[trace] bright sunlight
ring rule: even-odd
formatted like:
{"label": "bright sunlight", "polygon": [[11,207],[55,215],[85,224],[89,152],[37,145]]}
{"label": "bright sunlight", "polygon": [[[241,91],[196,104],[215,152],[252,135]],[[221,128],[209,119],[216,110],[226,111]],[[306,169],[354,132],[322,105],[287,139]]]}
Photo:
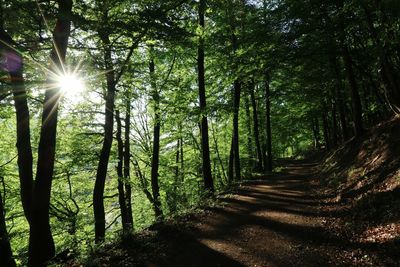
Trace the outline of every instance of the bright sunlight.
{"label": "bright sunlight", "polygon": [[84,82],[77,75],[71,74],[69,74],[59,75],[57,84],[61,89],[62,93],[67,97],[75,97],[79,95],[85,88]]}

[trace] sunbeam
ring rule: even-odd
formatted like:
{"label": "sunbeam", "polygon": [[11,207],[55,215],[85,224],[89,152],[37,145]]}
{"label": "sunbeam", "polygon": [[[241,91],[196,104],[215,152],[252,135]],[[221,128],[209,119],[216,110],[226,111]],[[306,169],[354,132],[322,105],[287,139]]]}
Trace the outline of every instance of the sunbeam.
{"label": "sunbeam", "polygon": [[79,77],[73,74],[65,74],[58,77],[57,85],[61,90],[62,94],[67,97],[74,97],[81,93],[85,88],[84,83]]}

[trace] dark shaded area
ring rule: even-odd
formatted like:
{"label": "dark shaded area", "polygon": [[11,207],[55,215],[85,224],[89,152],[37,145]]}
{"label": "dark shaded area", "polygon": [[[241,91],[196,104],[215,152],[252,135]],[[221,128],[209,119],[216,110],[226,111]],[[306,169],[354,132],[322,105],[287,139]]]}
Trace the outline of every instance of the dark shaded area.
{"label": "dark shaded area", "polygon": [[[376,258],[380,258],[383,266],[399,266],[400,256],[398,252],[400,248],[399,242],[400,232],[400,212],[398,208],[400,204],[398,173],[400,162],[398,155],[398,149],[400,145],[400,127],[399,116],[395,117],[372,128],[359,140],[351,140],[333,153],[328,155],[322,165],[323,171],[318,173],[318,178],[325,193],[331,196],[323,200],[325,204],[323,209],[328,218],[325,226],[335,233],[349,240],[358,240],[363,248],[367,248],[374,253]],[[332,216],[339,211],[340,216]]]}
{"label": "dark shaded area", "polygon": [[398,244],[391,243],[383,244],[362,243],[347,239],[346,236],[339,236],[321,223],[322,218],[348,216],[353,210],[328,209],[319,209],[321,203],[326,206],[339,205],[338,203],[330,202],[323,196],[315,195],[313,188],[320,186],[314,182],[312,173],[314,164],[291,161],[283,173],[263,177],[265,180],[246,182],[236,190],[233,196],[221,197],[219,207],[208,208],[204,213],[188,215],[167,223],[154,225],[146,234],[122,241],[118,248],[114,248],[103,255],[97,255],[98,265],[107,266],[357,266],[371,264],[375,266],[384,266],[391,262],[396,262]]}

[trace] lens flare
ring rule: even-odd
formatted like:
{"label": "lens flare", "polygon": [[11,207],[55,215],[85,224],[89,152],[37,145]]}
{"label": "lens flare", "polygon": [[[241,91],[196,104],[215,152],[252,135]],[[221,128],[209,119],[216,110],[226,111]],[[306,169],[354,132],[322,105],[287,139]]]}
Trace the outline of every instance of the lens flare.
{"label": "lens flare", "polygon": [[61,90],[63,94],[67,97],[74,97],[80,94],[85,88],[84,82],[77,76],[73,74],[65,74],[57,77],[57,85]]}

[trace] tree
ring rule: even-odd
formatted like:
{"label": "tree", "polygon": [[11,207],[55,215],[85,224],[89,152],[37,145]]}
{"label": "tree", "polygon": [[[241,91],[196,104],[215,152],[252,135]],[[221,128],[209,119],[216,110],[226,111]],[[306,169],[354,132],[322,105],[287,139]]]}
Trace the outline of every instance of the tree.
{"label": "tree", "polygon": [[[52,86],[54,77],[50,75],[47,82],[50,86],[45,92],[45,97],[43,105],[42,123],[39,140],[38,157],[37,164],[36,179],[33,181],[32,158],[32,151],[30,141],[29,112],[23,75],[23,62],[22,57],[11,50],[11,54],[7,63],[11,82],[13,89],[14,100],[17,117],[17,141],[19,169],[21,188],[21,197],[24,209],[25,215],[30,225],[29,252],[29,266],[36,266],[43,265],[55,255],[54,243],[50,229],[49,216],[51,186],[53,177],[55,154],[57,123],[59,100],[61,95],[60,90],[57,86]],[[51,65],[50,69],[56,77],[64,74],[62,70],[64,65],[70,30],[72,3],[70,0],[58,0],[58,16],[55,28],[53,32],[53,47],[50,54]],[[3,43],[11,45],[16,44],[8,34],[2,28],[1,37]]]}
{"label": "tree", "polygon": [[[94,189],[93,194],[93,205],[95,221],[95,239],[96,243],[100,243],[104,241],[105,237],[106,224],[105,215],[104,201],[103,201],[105,185],[113,138],[115,101],[116,87],[126,69],[126,64],[123,65],[118,73],[116,73],[113,62],[113,43],[110,39],[111,33],[108,28],[111,22],[108,14],[113,7],[110,2],[105,2],[100,5],[101,14],[100,27],[97,33],[102,45],[103,51],[103,63],[105,68],[106,84],[107,89],[105,96],[105,119],[103,141],[98,164]],[[133,45],[129,47],[129,51],[124,62],[128,62],[138,41],[133,41]],[[143,36],[139,35],[138,40]]]}
{"label": "tree", "polygon": [[267,155],[265,165],[265,171],[267,172],[271,172],[273,168],[272,163],[272,144],[271,123],[271,116],[270,105],[271,101],[270,98],[271,98],[269,81],[270,79],[268,72],[266,70],[265,79],[265,97],[266,105],[265,103],[266,113],[266,127],[265,125],[266,133],[266,151]]}
{"label": "tree", "polygon": [[[55,249],[50,227],[49,216],[50,198],[55,159],[56,139],[58,113],[59,101],[61,96],[59,87],[55,87],[46,90],[43,106],[42,123],[39,141],[38,155],[36,177],[34,185],[32,189],[31,208],[31,214],[28,220],[30,224],[29,253],[29,266],[38,266],[43,265],[55,255]],[[63,70],[70,32],[71,19],[72,15],[72,0],[58,0],[59,12],[55,28],[53,34],[54,44],[50,56],[52,64],[50,68],[53,72],[59,75],[64,75]],[[49,77],[48,83],[52,83],[52,77]]]}
{"label": "tree", "polygon": [[[4,217],[5,212],[3,203],[3,199],[0,191],[0,262],[1,266],[9,266],[11,267],[16,266],[13,256],[9,239],[8,233],[6,228],[5,215]],[[5,179],[2,177],[0,177],[1,179]]]}
{"label": "tree", "polygon": [[152,101],[154,112],[153,145],[151,163],[151,181],[153,202],[153,206],[156,218],[159,219],[163,216],[161,205],[159,190],[159,183],[158,179],[159,175],[158,171],[159,169],[160,140],[161,117],[160,114],[160,97],[158,89],[155,80],[155,65],[153,56],[153,47],[150,47],[149,52],[150,56],[149,63],[149,68],[150,80],[152,92]]}
{"label": "tree", "polygon": [[210,155],[209,141],[208,122],[207,116],[206,95],[205,81],[204,60],[205,55],[204,48],[204,36],[203,38],[205,23],[204,14],[206,6],[205,0],[200,0],[198,4],[198,9],[199,25],[201,32],[199,37],[198,54],[197,62],[198,68],[198,79],[200,107],[201,121],[201,140],[202,162],[202,170],[204,182],[204,186],[206,190],[213,194],[214,188],[212,174],[211,170]]}

